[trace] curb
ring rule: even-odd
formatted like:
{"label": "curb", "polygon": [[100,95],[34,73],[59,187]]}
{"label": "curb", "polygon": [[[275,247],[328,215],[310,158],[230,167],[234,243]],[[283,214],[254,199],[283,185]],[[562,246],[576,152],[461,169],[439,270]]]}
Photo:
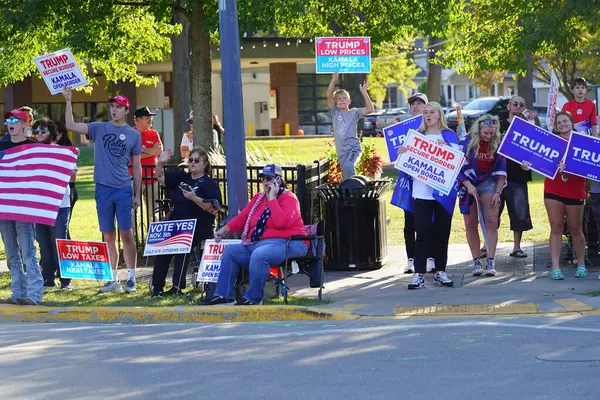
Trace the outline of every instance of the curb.
{"label": "curb", "polygon": [[338,320],[353,320],[361,316],[338,310],[326,310],[308,307],[288,306],[247,306],[243,307],[225,306],[158,307],[55,307],[3,305],[0,308],[0,321],[27,322],[57,322],[90,323],[154,324],[163,323],[213,323],[236,322],[265,322],[294,320],[299,321]]}

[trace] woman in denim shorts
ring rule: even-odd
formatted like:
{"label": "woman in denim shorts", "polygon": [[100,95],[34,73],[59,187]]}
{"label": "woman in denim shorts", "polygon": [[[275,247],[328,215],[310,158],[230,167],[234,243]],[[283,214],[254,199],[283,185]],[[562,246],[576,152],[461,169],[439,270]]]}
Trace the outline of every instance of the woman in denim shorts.
{"label": "woman in denim shorts", "polygon": [[[500,200],[500,196],[506,183],[506,160],[497,153],[500,142],[499,120],[497,116],[485,114],[474,123],[465,141],[463,149],[466,159],[459,177],[459,203],[461,212],[464,217],[467,239],[473,258],[473,276],[481,276],[484,272],[486,276],[496,276],[495,257],[498,235],[498,220]],[[488,259],[485,271],[482,267],[480,259],[480,239],[478,229],[479,213],[482,213],[482,230],[487,250]]]}

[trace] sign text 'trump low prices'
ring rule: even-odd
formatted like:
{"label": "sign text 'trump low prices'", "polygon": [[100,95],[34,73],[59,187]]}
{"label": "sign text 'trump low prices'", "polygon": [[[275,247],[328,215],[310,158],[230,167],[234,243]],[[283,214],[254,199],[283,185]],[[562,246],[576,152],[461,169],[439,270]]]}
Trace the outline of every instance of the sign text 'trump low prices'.
{"label": "sign text 'trump low prices'", "polygon": [[315,39],[316,73],[371,73],[371,45],[369,37],[320,37]]}

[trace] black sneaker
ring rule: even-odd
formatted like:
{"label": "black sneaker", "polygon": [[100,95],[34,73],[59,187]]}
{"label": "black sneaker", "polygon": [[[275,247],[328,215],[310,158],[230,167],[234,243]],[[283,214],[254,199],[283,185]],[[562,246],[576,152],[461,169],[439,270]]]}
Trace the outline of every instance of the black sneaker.
{"label": "black sneaker", "polygon": [[235,303],[233,299],[229,299],[222,296],[216,296],[211,299],[207,299],[204,303],[204,305],[223,305]]}
{"label": "black sneaker", "polygon": [[43,287],[43,291],[53,290],[57,288],[57,286],[55,282],[53,281],[44,281]]}
{"label": "black sneaker", "polygon": [[4,299],[0,299],[0,304],[5,304],[18,305],[17,301],[15,300],[11,297]]}
{"label": "black sneaker", "polygon": [[61,284],[61,286],[60,290],[63,291],[72,291],[72,287],[71,283],[66,283],[68,284]]}
{"label": "black sneaker", "polygon": [[262,305],[263,303],[262,301],[257,303],[251,300],[246,299],[242,298],[241,301],[236,302],[234,305],[237,306],[241,306],[258,305]]}
{"label": "black sneaker", "polygon": [[39,304],[28,298],[17,298],[17,303],[20,305],[26,305],[35,306],[39,305]]}
{"label": "black sneaker", "polygon": [[153,292],[153,293],[151,297],[153,299],[160,299],[164,298],[165,293],[162,291]]}

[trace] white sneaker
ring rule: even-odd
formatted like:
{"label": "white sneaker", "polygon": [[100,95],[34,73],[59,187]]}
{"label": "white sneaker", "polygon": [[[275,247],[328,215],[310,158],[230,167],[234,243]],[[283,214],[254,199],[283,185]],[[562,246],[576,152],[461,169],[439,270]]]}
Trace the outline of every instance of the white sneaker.
{"label": "white sneaker", "polygon": [[409,258],[405,267],[404,268],[404,272],[405,274],[414,273],[414,260],[413,258]]}
{"label": "white sneaker", "polygon": [[430,273],[436,272],[435,261],[435,259],[433,258],[428,258],[427,261],[426,266],[426,270],[429,274]]}
{"label": "white sneaker", "polygon": [[479,259],[473,261],[473,270],[472,275],[475,276],[481,276],[483,273],[483,269],[481,263]]}
{"label": "white sneaker", "polygon": [[109,281],[101,288],[99,290],[100,293],[115,292],[124,292],[120,283],[116,281]]}
{"label": "white sneaker", "polygon": [[411,282],[409,283],[408,284],[408,288],[409,290],[414,289],[418,289],[424,287],[425,283],[423,276],[424,275],[418,274],[420,273],[415,273],[412,278]]}
{"label": "white sneaker", "polygon": [[434,279],[434,283],[439,286],[449,287],[453,286],[453,281],[448,277],[446,272],[444,271],[440,271],[435,273]]}
{"label": "white sneaker", "polygon": [[485,271],[485,275],[488,276],[493,277],[491,276],[496,276],[495,264],[495,260],[492,260],[488,259],[488,260]]}

